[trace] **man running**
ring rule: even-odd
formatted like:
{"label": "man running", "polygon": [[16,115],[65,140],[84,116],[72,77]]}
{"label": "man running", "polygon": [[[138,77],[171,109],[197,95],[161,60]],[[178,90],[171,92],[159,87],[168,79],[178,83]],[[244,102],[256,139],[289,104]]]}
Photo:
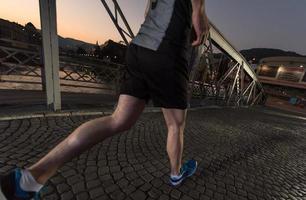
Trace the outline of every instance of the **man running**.
{"label": "man running", "polygon": [[112,115],[95,119],[84,123],[39,161],[27,169],[16,169],[1,178],[0,200],[5,199],[11,200],[16,199],[22,200],[31,199],[38,194],[43,185],[50,179],[63,164],[69,161],[94,145],[115,134],[129,130],[135,123],[144,109],[146,102],[151,99],[155,107],[161,107],[168,128],[167,151],[170,162],[170,184],[174,186],[179,184],[186,178],[194,174],[198,165],[195,160],[190,160],[182,164],[183,136],[185,125],[187,103],[188,73],[188,51],[190,44],[191,27],[194,26],[195,37],[192,42],[193,46],[200,45],[208,29],[208,21],[205,12],[205,0],[150,0],[145,21],[142,25],[137,35],[132,41],[128,49],[126,59],[127,66],[121,89],[117,107]]}

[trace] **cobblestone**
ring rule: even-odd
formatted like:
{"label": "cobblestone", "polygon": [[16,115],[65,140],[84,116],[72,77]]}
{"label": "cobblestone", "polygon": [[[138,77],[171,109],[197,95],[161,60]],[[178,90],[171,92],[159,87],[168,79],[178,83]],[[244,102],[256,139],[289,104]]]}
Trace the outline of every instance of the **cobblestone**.
{"label": "cobblestone", "polygon": [[[267,199],[306,199],[306,118],[288,116],[284,113],[270,112],[264,108],[244,109],[209,109],[192,111],[188,113],[185,137],[185,142],[183,160],[194,158],[198,161],[198,169],[195,175],[176,188],[169,186],[169,163],[166,150],[167,129],[161,113],[145,113],[131,130],[108,139],[90,149],[66,164],[50,179],[41,195],[42,199],[61,199],[65,200],[74,199],[111,199],[118,200],[125,199],[129,200],[154,199],[184,199],[188,200],[197,199],[236,199],[256,200]],[[94,116],[74,116],[72,117],[58,117],[38,118],[7,121],[0,121],[0,174],[3,174],[16,167],[28,167],[51,149],[77,127],[84,122],[94,118]]]}

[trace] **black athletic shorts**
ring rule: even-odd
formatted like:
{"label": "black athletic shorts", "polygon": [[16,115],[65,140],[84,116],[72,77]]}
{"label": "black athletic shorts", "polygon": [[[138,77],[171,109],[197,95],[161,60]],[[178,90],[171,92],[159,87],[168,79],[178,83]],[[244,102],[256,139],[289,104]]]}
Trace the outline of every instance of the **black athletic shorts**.
{"label": "black athletic shorts", "polygon": [[159,107],[166,108],[187,109],[187,103],[189,75],[187,66],[188,64],[188,53],[187,49],[176,46],[163,41],[158,50],[156,51],[139,46],[132,43],[127,50],[126,59],[126,64],[127,64],[121,84],[120,93],[130,95],[138,98],[143,99],[147,102],[151,99],[154,106]]}

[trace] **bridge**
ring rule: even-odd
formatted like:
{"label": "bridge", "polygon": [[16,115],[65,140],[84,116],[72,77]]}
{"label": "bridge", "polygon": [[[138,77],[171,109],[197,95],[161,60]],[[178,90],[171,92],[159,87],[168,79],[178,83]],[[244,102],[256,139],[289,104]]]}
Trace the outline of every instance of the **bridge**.
{"label": "bridge", "polygon": [[[162,199],[180,199],[184,200],[201,199],[223,200],[234,199],[256,200],[267,199],[306,199],[306,129],[305,124],[306,116],[264,107],[265,93],[261,83],[249,63],[218,29],[215,25],[211,23],[209,34],[204,43],[197,48],[192,49],[192,58],[190,64],[190,107],[186,126],[184,159],[191,156],[199,162],[199,169],[195,176],[185,182],[181,187],[171,188],[168,183],[169,171],[165,148],[166,136],[166,127],[159,109],[148,107],[135,126],[129,131],[108,139],[65,164],[49,182],[41,195],[42,199],[133,199],[137,200]],[[86,121],[112,113],[118,94],[118,87],[124,65],[91,57],[67,55],[59,53],[56,17],[56,0],[39,0],[40,8],[42,35],[42,46],[38,46],[0,38],[0,174],[5,173],[16,166],[25,167],[34,163],[78,126]],[[126,45],[134,35],[125,16],[116,0],[100,0]]]}
{"label": "bridge", "polygon": [[[42,47],[4,39],[0,39],[1,80],[0,85],[1,101],[3,105],[10,105],[14,108],[18,103],[29,106],[39,104],[42,110],[61,111],[64,104],[64,110],[75,104],[81,105],[85,102],[92,105],[102,101],[102,105],[110,105],[116,101],[121,72],[124,66],[88,57],[76,57],[64,55],[60,55],[58,46],[56,12],[56,1],[40,1],[40,8],[42,35]],[[218,30],[212,23],[209,34],[204,44],[193,50],[194,58],[190,64],[192,71],[190,77],[190,107],[212,104],[240,106],[247,105],[255,105],[264,101],[264,92],[260,82],[248,62]],[[102,3],[126,45],[134,35],[117,1],[109,1],[101,0]],[[92,98],[85,98],[88,92]],[[221,52],[217,58],[215,52]],[[18,93],[13,92],[18,89]]]}

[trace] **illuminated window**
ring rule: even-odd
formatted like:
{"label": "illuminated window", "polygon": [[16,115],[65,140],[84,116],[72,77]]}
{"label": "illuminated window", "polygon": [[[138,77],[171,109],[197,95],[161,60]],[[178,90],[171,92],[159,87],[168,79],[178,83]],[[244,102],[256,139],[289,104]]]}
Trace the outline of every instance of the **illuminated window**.
{"label": "illuminated window", "polygon": [[276,77],[279,67],[277,66],[270,66],[264,65],[260,68],[259,75],[260,76],[272,77]]}

